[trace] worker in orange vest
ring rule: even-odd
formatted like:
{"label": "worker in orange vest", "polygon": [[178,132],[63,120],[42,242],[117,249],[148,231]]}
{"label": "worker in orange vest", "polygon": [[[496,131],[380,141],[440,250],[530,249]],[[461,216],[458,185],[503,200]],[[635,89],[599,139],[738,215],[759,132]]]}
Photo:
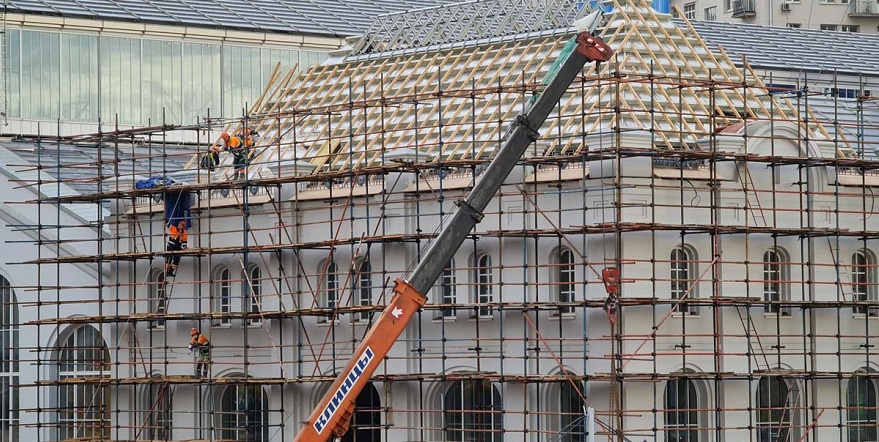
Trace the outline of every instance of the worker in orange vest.
{"label": "worker in orange vest", "polygon": [[247,175],[247,166],[254,154],[253,148],[259,137],[258,132],[252,129],[247,130],[236,130],[230,138],[226,133],[228,138],[226,148],[233,156],[233,165],[234,171],[232,180],[246,179]]}
{"label": "worker in orange vest", "polygon": [[220,159],[220,152],[228,149],[231,138],[227,132],[223,132],[220,137],[211,147],[208,151],[203,154],[199,160],[199,167],[202,169],[206,169],[209,171],[213,171],[219,165]]}
{"label": "worker in orange vest", "polygon": [[210,341],[196,328],[191,328],[191,338],[189,346],[190,352],[198,348],[198,361],[196,367],[196,376],[201,377],[207,377],[209,373],[209,368],[211,356],[210,353]]}
{"label": "worker in orange vest", "polygon": [[[180,220],[176,226],[172,224],[169,228],[167,245],[166,250],[171,251],[180,251],[187,248],[188,234],[186,230],[186,220]],[[165,272],[165,278],[174,277],[180,260],[180,255],[175,254],[166,257]]]}

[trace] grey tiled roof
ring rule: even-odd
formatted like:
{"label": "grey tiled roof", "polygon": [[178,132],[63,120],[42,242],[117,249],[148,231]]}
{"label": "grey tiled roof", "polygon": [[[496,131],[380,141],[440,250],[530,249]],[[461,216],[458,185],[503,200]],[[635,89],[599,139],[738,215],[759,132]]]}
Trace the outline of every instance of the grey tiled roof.
{"label": "grey tiled roof", "polygon": [[50,141],[39,144],[30,140],[1,140],[0,145],[20,159],[18,164],[1,164],[20,175],[29,166],[42,165],[42,171],[53,179],[61,179],[70,193],[85,194],[99,193],[98,175],[100,171],[105,179],[118,174],[125,177],[140,175],[145,177],[168,174],[182,170],[185,164],[192,158],[195,147],[169,144],[152,148],[142,146],[120,145],[105,143],[99,147],[94,143],[69,144]]}
{"label": "grey tiled roof", "polygon": [[383,14],[450,3],[456,0],[9,0],[9,12],[15,12],[73,17],[193,26],[342,37],[360,34],[367,29],[373,18]]}
{"label": "grey tiled roof", "polygon": [[[828,72],[857,73],[872,75],[879,75],[879,35],[873,34],[823,31],[747,24],[734,24],[709,21],[695,21],[691,24],[713,51],[720,44],[737,63],[739,56],[744,55],[752,66],[778,69]],[[685,28],[683,21],[675,20],[676,24]]]}
{"label": "grey tiled roof", "polygon": [[[833,97],[816,95],[808,97],[808,105],[817,119],[821,121],[829,130],[838,128],[856,151],[863,151],[866,157],[873,159],[879,159],[879,101],[870,100],[859,103],[853,99],[837,99]],[[804,112],[805,100],[800,100],[800,112]]]}

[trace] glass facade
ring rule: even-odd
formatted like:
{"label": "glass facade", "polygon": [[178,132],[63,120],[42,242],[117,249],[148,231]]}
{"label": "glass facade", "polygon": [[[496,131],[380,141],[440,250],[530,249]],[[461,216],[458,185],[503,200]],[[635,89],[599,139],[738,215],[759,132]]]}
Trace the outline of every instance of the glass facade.
{"label": "glass facade", "polygon": [[325,59],[325,52],[266,47],[128,37],[97,34],[9,29],[7,39],[9,59],[9,117],[30,120],[62,120],[68,122],[96,122],[99,118],[106,122],[118,120],[124,125],[170,124],[190,124],[207,115],[229,117],[237,116],[259,98],[276,64],[280,63],[283,70],[297,66],[302,70]]}

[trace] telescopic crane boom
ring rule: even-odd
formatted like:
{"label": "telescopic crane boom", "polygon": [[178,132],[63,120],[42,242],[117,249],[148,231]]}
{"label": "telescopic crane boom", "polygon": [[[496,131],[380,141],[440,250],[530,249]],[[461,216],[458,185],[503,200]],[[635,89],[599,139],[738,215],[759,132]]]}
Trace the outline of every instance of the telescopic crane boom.
{"label": "telescopic crane boom", "polygon": [[530,106],[513,124],[503,145],[489,164],[481,180],[477,181],[466,199],[455,202],[458,209],[447,222],[422,256],[407,280],[396,279],[393,297],[365,337],[344,369],[338,376],[295,438],[294,442],[323,442],[346,434],[354,409],[354,401],[415,313],[427,300],[425,293],[431,288],[447,263],[457,251],[470,231],[483,217],[482,212],[501,186],[529,145],[539,137],[538,130],[585,64],[590,61],[600,62],[609,60],[613,51],[601,40],[591,34],[600,18],[600,12],[596,11],[578,22],[579,34],[562,50],[562,56],[549,71],[543,91],[532,99]]}

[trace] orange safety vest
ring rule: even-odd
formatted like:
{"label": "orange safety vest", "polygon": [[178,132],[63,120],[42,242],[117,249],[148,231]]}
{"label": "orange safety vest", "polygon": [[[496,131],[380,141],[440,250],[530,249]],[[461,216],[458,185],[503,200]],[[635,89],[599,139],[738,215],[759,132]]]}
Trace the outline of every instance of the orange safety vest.
{"label": "orange safety vest", "polygon": [[184,229],[178,229],[177,226],[169,226],[169,235],[172,240],[176,240],[182,243],[186,243],[188,240],[188,232]]}
{"label": "orange safety vest", "polygon": [[191,340],[190,345],[204,347],[202,346],[207,346],[209,343],[208,339],[202,334],[200,333],[196,336],[198,337],[193,337]]}

